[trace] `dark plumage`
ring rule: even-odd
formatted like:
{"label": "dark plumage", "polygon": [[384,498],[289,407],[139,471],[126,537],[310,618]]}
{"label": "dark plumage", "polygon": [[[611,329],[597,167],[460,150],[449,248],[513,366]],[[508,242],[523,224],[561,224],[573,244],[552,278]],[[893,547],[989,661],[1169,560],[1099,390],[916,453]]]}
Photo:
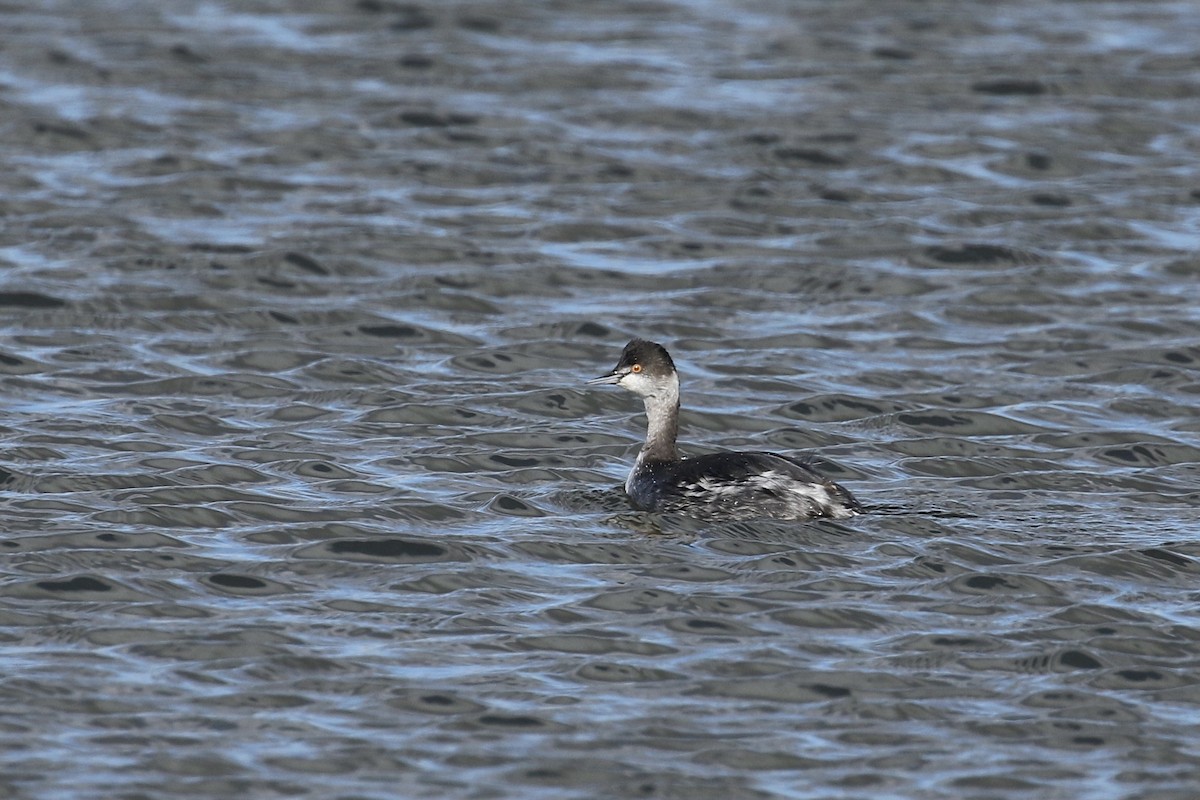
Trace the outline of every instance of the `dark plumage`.
{"label": "dark plumage", "polygon": [[821,516],[843,518],[862,512],[862,508],[849,491],[820,474],[806,464],[782,455],[766,452],[725,452],[680,459],[676,445],[679,407],[679,387],[676,369],[667,350],[659,344],[635,338],[627,344],[612,372],[592,380],[591,384],[616,384],[640,396],[644,400],[648,421],[647,437],[624,488],[636,508],[657,511],[675,511],[731,519],[769,517],[785,519],[802,519]]}

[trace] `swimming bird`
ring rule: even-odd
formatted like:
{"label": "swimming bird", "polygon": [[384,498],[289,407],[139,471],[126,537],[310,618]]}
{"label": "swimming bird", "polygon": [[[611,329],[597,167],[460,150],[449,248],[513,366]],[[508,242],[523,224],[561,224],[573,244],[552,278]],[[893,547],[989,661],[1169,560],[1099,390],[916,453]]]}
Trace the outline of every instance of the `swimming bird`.
{"label": "swimming bird", "polygon": [[633,506],[644,511],[673,511],[696,516],[734,520],[769,518],[797,520],[819,517],[846,518],[862,512],[862,507],[848,490],[820,474],[805,462],[774,453],[753,451],[721,452],[681,459],[676,444],[680,403],[679,380],[673,360],[662,344],[635,338],[626,345],[613,371],[588,381],[590,385],[616,384],[643,399],[647,418],[647,436],[624,487]]}

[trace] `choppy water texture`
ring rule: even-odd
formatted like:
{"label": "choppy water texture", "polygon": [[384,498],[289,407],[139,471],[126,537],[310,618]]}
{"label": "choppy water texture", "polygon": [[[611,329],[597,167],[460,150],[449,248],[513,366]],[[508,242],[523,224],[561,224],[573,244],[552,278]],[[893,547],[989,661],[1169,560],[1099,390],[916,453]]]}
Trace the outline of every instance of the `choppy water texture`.
{"label": "choppy water texture", "polygon": [[[427,2],[17,2],[5,4],[0,32],[0,288],[4,519],[0,587],[0,794],[6,797],[705,798],[1195,798],[1200,781],[1200,545],[1196,543],[1200,373],[1200,9],[1169,2]],[[739,446],[816,453],[874,512],[846,523],[719,525],[633,513],[618,489],[643,430],[635,397],[580,383],[609,368],[634,334],[668,343],[684,375],[684,439],[692,452]]]}

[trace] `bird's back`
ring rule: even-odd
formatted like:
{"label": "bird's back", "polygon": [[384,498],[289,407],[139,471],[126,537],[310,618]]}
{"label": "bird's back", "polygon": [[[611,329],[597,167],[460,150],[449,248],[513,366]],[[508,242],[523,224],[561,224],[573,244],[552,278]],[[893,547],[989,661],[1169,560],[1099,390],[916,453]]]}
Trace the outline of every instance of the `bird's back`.
{"label": "bird's back", "polygon": [[727,519],[746,519],[768,517],[791,519],[822,517],[845,518],[860,512],[861,507],[849,491],[818,473],[808,465],[782,455],[765,452],[722,452],[678,460],[638,463],[626,487],[632,501],[641,509],[718,516]]}

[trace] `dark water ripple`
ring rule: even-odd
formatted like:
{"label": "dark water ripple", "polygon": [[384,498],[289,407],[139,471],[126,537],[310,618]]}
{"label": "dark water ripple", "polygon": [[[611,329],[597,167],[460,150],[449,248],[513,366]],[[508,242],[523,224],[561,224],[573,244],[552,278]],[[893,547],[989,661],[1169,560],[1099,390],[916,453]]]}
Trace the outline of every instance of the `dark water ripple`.
{"label": "dark water ripple", "polygon": [[[125,2],[9,4],[1,32],[0,361],[6,411],[0,471],[7,525],[0,543],[0,794],[6,797],[655,797],[1190,798],[1200,769],[1197,499],[1200,378],[1196,62],[1200,17],[1187,3],[814,3],[809,2],[538,4],[357,2],[227,5]],[[584,388],[635,334],[669,342],[685,378],[684,438],[693,452],[732,446],[811,452],[873,512],[844,524],[714,523],[631,512],[618,488],[642,431],[632,397]]]}

